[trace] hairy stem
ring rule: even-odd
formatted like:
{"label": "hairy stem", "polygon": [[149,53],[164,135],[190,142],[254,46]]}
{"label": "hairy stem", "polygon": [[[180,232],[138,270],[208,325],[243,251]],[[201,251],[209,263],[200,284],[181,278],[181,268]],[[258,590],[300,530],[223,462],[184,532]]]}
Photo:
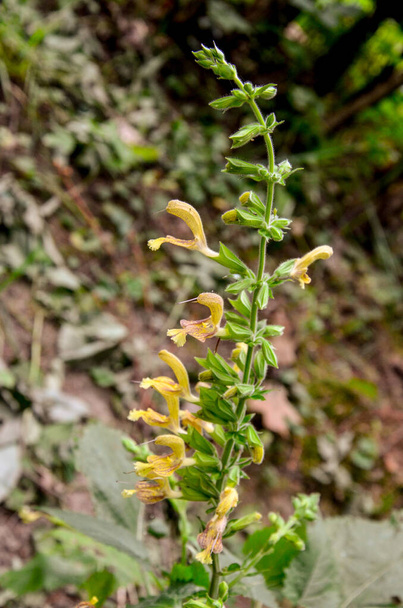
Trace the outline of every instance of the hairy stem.
{"label": "hairy stem", "polygon": [[220,569],[219,558],[218,554],[212,553],[212,577],[210,582],[209,595],[211,598],[216,599],[218,596],[219,585],[220,575]]}

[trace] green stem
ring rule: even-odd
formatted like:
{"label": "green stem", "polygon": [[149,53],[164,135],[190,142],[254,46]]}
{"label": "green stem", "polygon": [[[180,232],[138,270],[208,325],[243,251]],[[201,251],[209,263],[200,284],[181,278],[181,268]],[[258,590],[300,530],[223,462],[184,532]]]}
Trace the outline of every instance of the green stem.
{"label": "green stem", "polygon": [[220,569],[219,558],[218,554],[212,553],[212,576],[210,584],[209,592],[209,596],[215,600],[218,596],[219,585],[220,573]]}

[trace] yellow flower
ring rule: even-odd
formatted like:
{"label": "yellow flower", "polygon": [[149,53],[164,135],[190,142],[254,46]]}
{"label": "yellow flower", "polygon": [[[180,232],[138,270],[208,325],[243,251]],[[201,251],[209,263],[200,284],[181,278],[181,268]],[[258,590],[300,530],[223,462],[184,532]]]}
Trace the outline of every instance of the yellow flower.
{"label": "yellow flower", "polygon": [[304,256],[295,260],[294,265],[289,276],[294,279],[298,279],[300,285],[304,290],[305,284],[309,284],[311,280],[307,273],[308,267],[314,262],[319,259],[328,259],[333,254],[333,250],[330,246],[324,245],[315,248]]}
{"label": "yellow flower", "polygon": [[160,359],[170,366],[176,377],[178,382],[182,389],[181,396],[188,401],[193,402],[198,401],[198,398],[191,393],[189,379],[187,371],[185,367],[178,357],[172,353],[166,350],[160,350],[159,355]]}
{"label": "yellow flower", "polygon": [[201,435],[204,429],[208,433],[214,433],[214,424],[210,422],[205,421],[193,415],[190,411],[186,410],[181,410],[179,414],[181,422],[184,427],[191,426],[197,430]]}
{"label": "yellow flower", "polygon": [[171,200],[168,204],[166,210],[167,212],[176,216],[183,220],[188,226],[192,232],[194,237],[192,240],[185,240],[176,238],[169,235],[160,238],[148,240],[148,245],[153,251],[158,250],[163,243],[169,243],[189,249],[198,251],[210,258],[220,255],[208,247],[201,219],[199,213],[188,203],[178,200]]}
{"label": "yellow flower", "polygon": [[211,313],[210,317],[197,321],[180,320],[181,329],[170,329],[167,333],[178,346],[183,346],[186,341],[186,336],[189,335],[204,343],[205,340],[219,334],[220,330],[220,325],[223,314],[223,299],[218,294],[210,293],[201,293],[196,299],[197,302],[208,307]]}
{"label": "yellow flower", "polygon": [[182,496],[181,492],[178,492],[171,489],[168,479],[162,478],[163,479],[147,480],[142,480],[136,483],[135,488],[131,490],[122,490],[122,497],[130,497],[136,494],[140,501],[146,504],[153,504],[167,498],[179,498]]}
{"label": "yellow flower", "polygon": [[135,422],[141,419],[147,424],[151,426],[155,426],[164,428],[168,428],[174,432],[179,432],[179,427],[176,427],[173,420],[168,416],[161,414],[154,410],[150,408],[146,410],[138,410],[134,409],[130,411],[127,418],[131,421]]}
{"label": "yellow flower", "polygon": [[212,564],[211,553],[219,553],[223,551],[222,536],[225,530],[227,522],[227,513],[238,504],[238,493],[234,488],[227,486],[220,496],[220,501],[215,511],[215,516],[208,522],[204,531],[198,535],[197,540],[200,546],[204,550],[196,555],[196,559],[202,563],[207,564]]}
{"label": "yellow flower", "polygon": [[235,488],[228,486],[221,493],[220,497],[220,501],[216,509],[215,513],[220,517],[225,515],[233,508],[237,506],[238,500],[238,494]]}
{"label": "yellow flower", "polygon": [[162,445],[171,448],[172,453],[164,456],[151,455],[147,457],[147,463],[140,462],[136,462],[134,466],[135,472],[140,476],[150,479],[155,479],[161,477],[168,477],[173,474],[176,470],[182,467],[189,466],[195,463],[194,458],[186,458],[184,441],[180,437],[173,435],[160,435],[155,441],[156,445]]}
{"label": "yellow flower", "polygon": [[[146,389],[152,387],[166,399],[170,417],[169,423],[166,419],[166,426],[171,428],[174,432],[178,432],[180,428],[179,421],[179,396],[183,394],[183,389],[180,384],[168,377],[162,376],[154,378],[145,378],[140,382],[140,387]],[[129,420],[135,420],[136,410],[132,410],[129,414]],[[144,416],[140,416],[149,424],[156,426],[165,426],[165,424],[153,424],[147,420]],[[137,410],[140,412],[144,412],[144,410]],[[150,420],[150,416],[146,417]],[[157,420],[155,416],[153,420]]]}

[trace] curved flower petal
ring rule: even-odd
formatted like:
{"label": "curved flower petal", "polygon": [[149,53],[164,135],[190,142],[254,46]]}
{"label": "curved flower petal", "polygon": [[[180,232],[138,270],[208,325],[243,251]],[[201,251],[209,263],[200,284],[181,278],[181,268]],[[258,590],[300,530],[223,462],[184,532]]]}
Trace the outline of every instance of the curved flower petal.
{"label": "curved flower petal", "polygon": [[134,466],[135,472],[139,475],[152,480],[161,477],[168,477],[173,474],[176,470],[184,466],[191,466],[195,461],[191,458],[186,458],[185,451],[185,443],[181,438],[174,435],[161,435],[154,441],[158,445],[170,447],[173,453],[163,456],[152,455],[147,457],[147,463],[140,462],[136,462]]}
{"label": "curved flower petal", "polygon": [[168,416],[161,414],[150,408],[146,410],[138,410],[134,409],[129,412],[127,419],[135,422],[142,418],[145,423],[151,426],[165,427],[168,428],[171,424],[171,420]]}
{"label": "curved flower petal", "polygon": [[198,398],[191,393],[189,379],[187,371],[184,365],[177,356],[170,352],[166,350],[160,350],[159,355],[160,359],[170,366],[176,377],[182,389],[182,396],[189,401],[192,402],[198,401]]}
{"label": "curved flower petal", "polygon": [[180,218],[188,225],[193,234],[194,238],[191,240],[178,239],[169,235],[148,241],[148,246],[154,251],[160,248],[163,243],[169,243],[192,250],[197,250],[209,257],[217,257],[219,254],[208,247],[201,219],[199,213],[190,204],[176,199],[169,202],[166,209],[167,212]]}
{"label": "curved flower petal", "polygon": [[156,390],[165,397],[172,395],[181,395],[183,391],[181,385],[170,378],[165,376],[162,376],[154,378],[143,378],[140,383],[140,387],[145,389],[152,388]]}
{"label": "curved flower petal", "polygon": [[291,271],[289,276],[293,279],[297,279],[304,290],[305,285],[311,283],[311,278],[307,275],[308,268],[312,263],[319,259],[328,259],[333,254],[333,250],[330,246],[324,245],[314,249],[301,258],[297,258]]}
{"label": "curved flower petal", "polygon": [[223,314],[223,299],[218,294],[212,293],[202,293],[195,299],[198,303],[206,306],[210,309],[211,315],[205,319],[194,321],[180,320],[181,329],[170,329],[167,333],[178,346],[184,346],[187,334],[202,342],[216,335],[220,329],[220,325]]}

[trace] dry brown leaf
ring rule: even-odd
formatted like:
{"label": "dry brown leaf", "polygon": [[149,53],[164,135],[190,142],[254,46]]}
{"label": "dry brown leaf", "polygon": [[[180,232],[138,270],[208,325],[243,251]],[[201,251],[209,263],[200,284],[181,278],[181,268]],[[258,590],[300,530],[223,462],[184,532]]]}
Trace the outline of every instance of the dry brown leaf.
{"label": "dry brown leaf", "polygon": [[301,416],[288,399],[287,392],[284,386],[280,385],[269,384],[266,388],[270,388],[271,392],[267,394],[264,401],[252,400],[248,401],[248,407],[251,412],[259,413],[262,417],[262,423],[264,427],[284,437],[288,437],[290,423],[298,425],[301,421]]}

